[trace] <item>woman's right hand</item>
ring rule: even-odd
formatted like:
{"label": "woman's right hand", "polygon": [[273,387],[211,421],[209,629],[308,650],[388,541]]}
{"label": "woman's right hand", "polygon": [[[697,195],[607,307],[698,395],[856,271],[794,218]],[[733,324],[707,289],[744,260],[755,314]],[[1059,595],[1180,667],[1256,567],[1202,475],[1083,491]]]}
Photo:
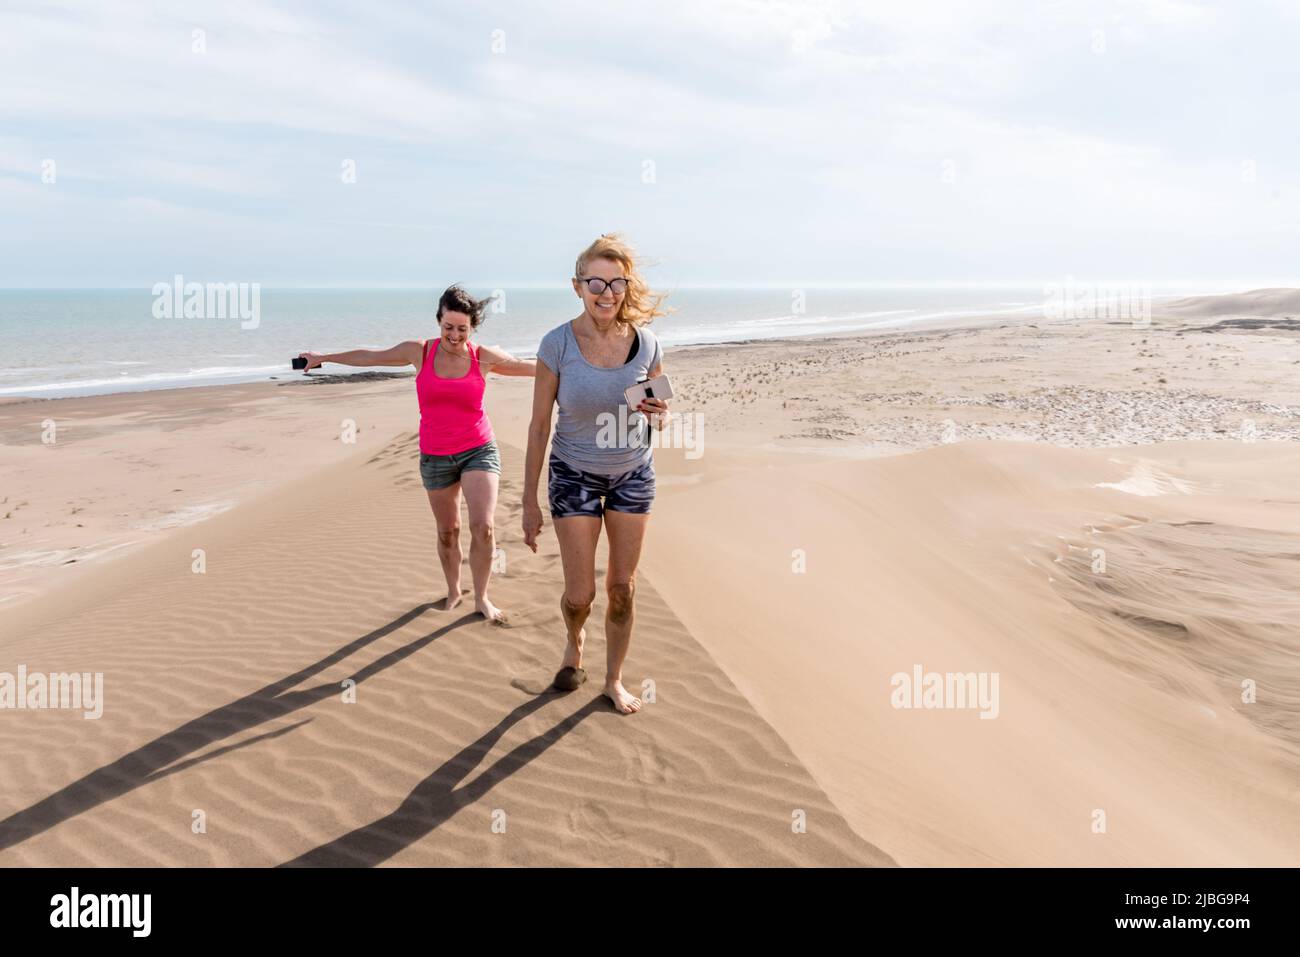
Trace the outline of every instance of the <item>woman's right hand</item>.
{"label": "woman's right hand", "polygon": [[305,358],[308,360],[304,372],[321,366],[323,361],[322,355],[312,352],[303,352],[299,354],[299,358]]}
{"label": "woman's right hand", "polygon": [[537,552],[537,542],[538,536],[544,524],[540,507],[536,501],[524,502],[522,521],[525,544],[535,553]]}

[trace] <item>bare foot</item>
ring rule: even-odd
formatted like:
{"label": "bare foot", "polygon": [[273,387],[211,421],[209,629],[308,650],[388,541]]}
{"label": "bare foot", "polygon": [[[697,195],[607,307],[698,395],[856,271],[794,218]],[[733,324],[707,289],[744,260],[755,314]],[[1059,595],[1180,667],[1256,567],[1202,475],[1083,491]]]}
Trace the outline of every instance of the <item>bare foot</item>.
{"label": "bare foot", "polygon": [[499,626],[504,626],[508,625],[509,621],[508,615],[484,597],[476,601],[476,610],[481,614],[490,622]]}
{"label": "bare foot", "polygon": [[444,610],[450,611],[456,608],[462,603],[463,597],[463,593],[458,590],[455,592],[449,592],[444,603]]}
{"label": "bare foot", "polygon": [[610,699],[618,711],[625,714],[633,713],[640,710],[642,703],[640,699],[630,694],[624,687],[621,681],[607,681],[603,690],[604,695]]}

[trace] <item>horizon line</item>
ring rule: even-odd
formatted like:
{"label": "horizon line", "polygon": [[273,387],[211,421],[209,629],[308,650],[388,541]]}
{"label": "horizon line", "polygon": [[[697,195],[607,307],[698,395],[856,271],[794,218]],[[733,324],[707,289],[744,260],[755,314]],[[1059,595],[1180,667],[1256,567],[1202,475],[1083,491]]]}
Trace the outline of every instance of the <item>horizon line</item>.
{"label": "horizon line", "polygon": [[[1247,291],[1268,288],[1300,288],[1300,278],[1179,278],[1111,277],[1091,278],[1068,275],[1032,279],[974,280],[803,280],[752,282],[731,281],[659,283],[650,284],[658,290],[788,290],[811,289],[980,289],[1030,288],[1067,283],[1080,286],[1095,285],[1194,286],[1232,287]],[[304,291],[338,290],[343,291],[440,291],[444,286],[420,282],[351,281],[339,283],[271,282],[256,280],[188,280],[205,284],[234,282],[255,284],[262,289]],[[151,282],[110,285],[0,285],[0,291],[146,291],[165,279]],[[479,289],[568,290],[568,282],[498,281],[464,281],[456,285]]]}

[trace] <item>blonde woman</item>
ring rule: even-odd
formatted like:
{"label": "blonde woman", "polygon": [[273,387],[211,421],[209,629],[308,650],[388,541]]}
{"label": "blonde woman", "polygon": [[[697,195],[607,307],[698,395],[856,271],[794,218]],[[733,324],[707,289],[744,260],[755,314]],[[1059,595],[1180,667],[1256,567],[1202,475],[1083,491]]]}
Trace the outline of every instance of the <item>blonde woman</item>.
{"label": "blonde woman", "polygon": [[625,388],[663,372],[662,350],[648,323],[664,312],[658,308],[663,297],[650,291],[639,272],[633,249],[617,235],[602,235],[577,258],[572,286],[582,305],[582,314],[548,332],[539,345],[532,415],[526,452],[523,522],[524,541],[535,553],[543,521],[538,498],[539,479],[555,406],[559,410],[548,468],[548,500],[562,558],[564,587],[561,604],[568,642],[554,686],[573,691],[587,679],[582,661],[586,622],[596,595],[595,555],[602,525],[609,537],[609,563],[605,573],[607,655],[603,692],[621,714],[635,713],[643,703],[622,684],[622,667],[630,646],[634,621],[635,577],[655,492],[655,476],[647,415],[662,429],[668,412],[665,400],[643,399],[635,409],[626,409]]}

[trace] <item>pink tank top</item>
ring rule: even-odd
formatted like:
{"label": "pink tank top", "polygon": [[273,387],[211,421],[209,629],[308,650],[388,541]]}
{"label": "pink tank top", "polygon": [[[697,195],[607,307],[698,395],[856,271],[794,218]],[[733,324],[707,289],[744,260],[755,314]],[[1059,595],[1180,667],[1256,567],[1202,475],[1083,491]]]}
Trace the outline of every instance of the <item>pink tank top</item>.
{"label": "pink tank top", "polygon": [[466,375],[456,378],[440,377],[435,370],[435,359],[440,338],[426,342],[422,367],[416,378],[416,386],[421,415],[419,434],[420,451],[425,454],[446,455],[459,453],[485,444],[493,439],[493,432],[483,404],[486,383],[480,369],[477,349],[472,342],[467,343],[471,367]]}

